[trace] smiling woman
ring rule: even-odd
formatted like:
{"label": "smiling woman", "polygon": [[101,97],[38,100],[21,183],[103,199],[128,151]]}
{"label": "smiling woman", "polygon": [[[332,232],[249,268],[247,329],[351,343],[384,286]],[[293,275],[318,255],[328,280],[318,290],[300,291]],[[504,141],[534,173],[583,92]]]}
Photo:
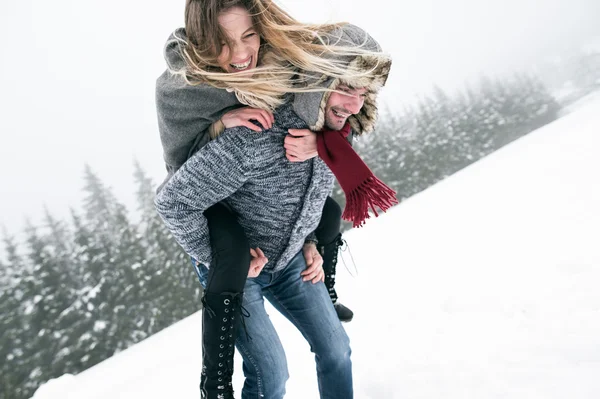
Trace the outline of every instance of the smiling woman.
{"label": "smiling woman", "polygon": [[247,10],[241,7],[236,6],[220,14],[218,18],[219,24],[221,28],[226,34],[227,41],[221,43],[221,51],[217,58],[219,64],[224,71],[229,72],[239,72],[252,69],[257,66],[260,43],[260,38],[254,27],[252,19]]}

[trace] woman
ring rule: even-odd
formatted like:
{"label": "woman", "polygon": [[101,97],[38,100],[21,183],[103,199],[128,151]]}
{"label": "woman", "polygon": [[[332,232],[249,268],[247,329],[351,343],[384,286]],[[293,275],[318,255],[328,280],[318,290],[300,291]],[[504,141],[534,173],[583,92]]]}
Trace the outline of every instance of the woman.
{"label": "woman", "polygon": [[[292,92],[318,90],[307,82],[316,74],[341,77],[353,73],[346,65],[342,66],[327,58],[327,54],[351,54],[361,51],[328,44],[320,39],[339,25],[301,25],[268,0],[187,0],[184,28],[173,33],[166,45],[166,58],[169,69],[157,80],[157,102],[159,126],[169,178],[192,154],[226,128],[244,126],[257,131],[270,128],[273,121],[272,109],[283,103],[285,95]],[[232,326],[232,334],[220,335],[228,315],[239,316],[245,280],[258,275],[268,260],[259,248],[251,250],[242,229],[226,206],[218,203],[205,212],[209,227],[212,258],[203,298],[203,366],[201,386],[204,397],[232,396],[231,381],[234,342],[238,330]],[[335,265],[341,240],[340,229],[341,209],[333,199],[329,198],[324,208],[321,223],[311,240],[318,245],[320,254],[315,252],[315,245],[306,245],[305,256],[313,257],[317,264],[324,263],[325,280],[333,302],[337,299],[334,287]],[[290,161],[303,161],[308,154],[293,145],[286,145]],[[339,304],[335,304],[340,319],[350,321],[353,312]],[[319,280],[314,272],[304,276],[315,283]],[[311,137],[307,131],[290,131],[298,136]]]}

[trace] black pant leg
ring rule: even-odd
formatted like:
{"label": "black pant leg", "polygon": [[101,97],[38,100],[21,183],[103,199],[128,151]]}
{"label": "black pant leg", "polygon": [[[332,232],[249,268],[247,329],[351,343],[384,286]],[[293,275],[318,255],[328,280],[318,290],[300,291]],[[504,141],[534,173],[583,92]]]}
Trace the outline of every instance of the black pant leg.
{"label": "black pant leg", "polygon": [[243,229],[237,220],[236,215],[220,202],[203,212],[208,222],[213,261],[209,269],[206,291],[211,293],[234,292],[242,292],[247,278],[250,264],[250,250],[247,238]]}
{"label": "black pant leg", "polygon": [[325,246],[334,242],[340,233],[342,210],[339,204],[331,197],[327,197],[325,202],[321,219],[319,224],[315,232],[320,246]]}

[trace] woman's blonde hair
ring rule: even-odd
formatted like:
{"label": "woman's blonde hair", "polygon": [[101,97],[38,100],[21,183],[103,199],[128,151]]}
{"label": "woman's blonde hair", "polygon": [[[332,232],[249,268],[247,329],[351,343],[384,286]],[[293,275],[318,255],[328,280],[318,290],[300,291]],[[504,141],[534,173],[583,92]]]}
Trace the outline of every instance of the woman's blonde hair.
{"label": "woman's blonde hair", "polygon": [[[186,65],[184,69],[172,72],[182,75],[189,84],[209,84],[216,87],[235,91],[240,102],[254,107],[272,110],[283,103],[283,97],[286,93],[320,91],[327,90],[317,86],[326,77],[351,79],[368,75],[369,71],[351,69],[341,58],[362,55],[379,57],[383,54],[356,47],[341,46],[327,41],[327,34],[337,28],[341,28],[346,23],[324,24],[303,24],[297,21],[271,0],[186,0],[185,23],[186,38],[180,38],[182,53]],[[254,27],[261,38],[261,45],[257,67],[249,71],[230,73],[223,72],[216,60],[224,45],[229,45],[230,40],[219,24],[218,18],[221,13],[234,7],[242,7],[248,11],[252,19]]]}

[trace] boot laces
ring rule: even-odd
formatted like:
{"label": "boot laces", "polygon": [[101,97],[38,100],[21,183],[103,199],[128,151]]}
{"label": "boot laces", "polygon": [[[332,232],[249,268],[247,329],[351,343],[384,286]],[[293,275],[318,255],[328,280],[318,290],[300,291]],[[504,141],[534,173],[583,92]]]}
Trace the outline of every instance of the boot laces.
{"label": "boot laces", "polygon": [[[338,242],[342,253],[342,256],[341,256],[344,266],[350,275],[355,278],[358,276],[358,271],[357,266],[352,255],[350,248],[346,240],[340,237]],[[344,252],[348,252],[354,270],[356,274],[355,274],[349,269],[347,264],[343,255]]]}
{"label": "boot laces", "polygon": [[250,341],[252,341],[252,338],[248,332],[245,319],[250,317],[250,314],[248,310],[243,306],[242,302],[242,298],[238,296],[237,299],[239,303],[241,316],[241,323],[247,338]]}

